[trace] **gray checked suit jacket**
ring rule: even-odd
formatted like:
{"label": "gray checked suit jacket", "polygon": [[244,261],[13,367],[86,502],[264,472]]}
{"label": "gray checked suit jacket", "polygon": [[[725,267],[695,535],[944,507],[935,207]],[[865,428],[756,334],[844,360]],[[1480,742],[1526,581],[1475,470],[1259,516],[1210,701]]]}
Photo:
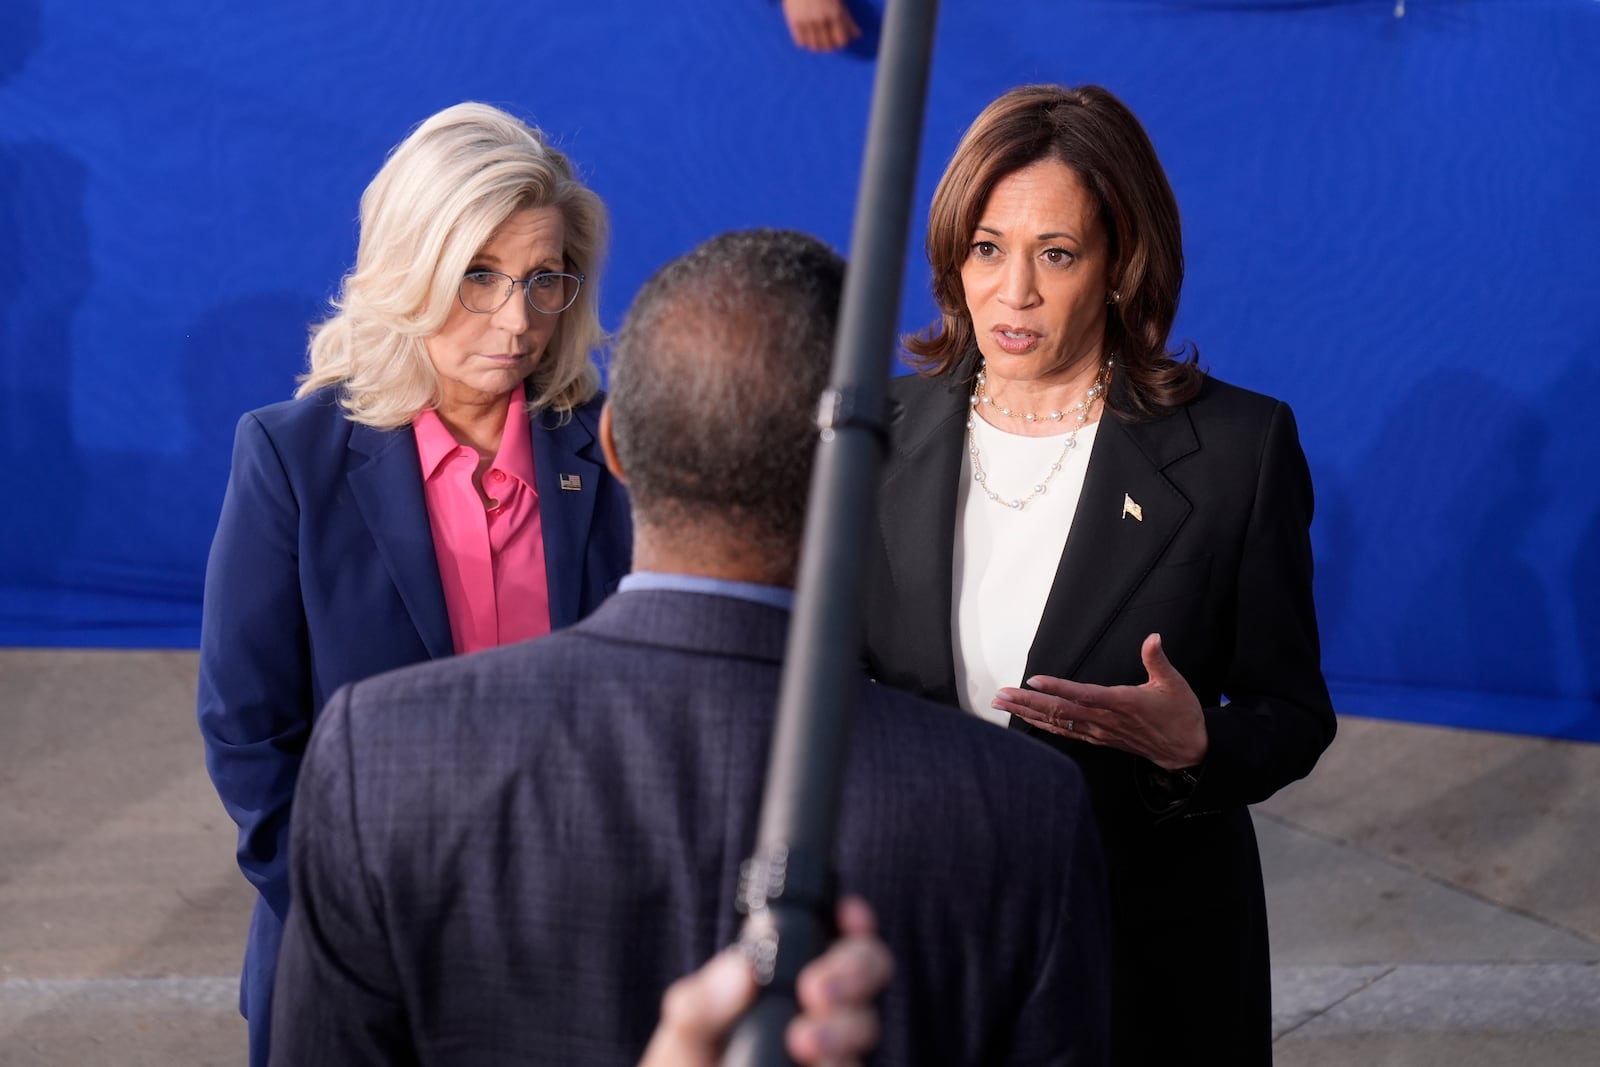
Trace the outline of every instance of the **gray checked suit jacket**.
{"label": "gray checked suit jacket", "polygon": [[[615,595],[584,623],[534,642],[395,671],[340,690],[319,721],[299,781],[290,865],[294,896],[282,951],[272,1041],[275,1064],[626,1064],[636,1062],[654,1025],[663,989],[735,939],[737,867],[752,849],[788,617],[779,609],[718,595],[640,590]],[[1107,908],[1098,840],[1077,768],[1038,742],[864,680],[851,738],[836,859],[840,887],[872,902],[898,969],[880,1003],[884,1032],[878,1064],[1102,1064],[1107,1040]]]}

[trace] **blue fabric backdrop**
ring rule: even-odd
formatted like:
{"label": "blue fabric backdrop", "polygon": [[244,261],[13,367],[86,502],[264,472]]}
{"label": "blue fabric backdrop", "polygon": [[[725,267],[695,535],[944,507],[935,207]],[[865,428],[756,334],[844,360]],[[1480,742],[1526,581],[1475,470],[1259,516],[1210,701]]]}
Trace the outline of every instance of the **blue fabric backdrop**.
{"label": "blue fabric backdrop", "polygon": [[[992,95],[1025,80],[1105,83],[1143,116],[1168,167],[1185,215],[1189,273],[1178,330],[1215,374],[1293,403],[1318,487],[1318,591],[1330,680],[1342,711],[1600,740],[1600,499],[1591,465],[1598,434],[1581,406],[1600,392],[1600,207],[1600,5],[1590,0],[1405,3],[1187,0],[1010,4],[949,0],[942,11],[919,191],[919,216],[959,132]],[[510,5],[284,0],[268,5],[7,1],[0,8],[0,350],[5,517],[0,522],[0,645],[183,646],[195,643],[204,559],[226,478],[232,427],[241,410],[287,396],[303,363],[304,337],[353,255],[357,198],[387,149],[428,112],[468,97],[501,103],[552,131],[612,207],[617,235],[602,300],[613,327],[633,290],[663,260],[717,230],[760,223],[801,227],[846,246],[871,84],[873,36],[846,54],[814,57],[793,47],[772,0],[707,0],[669,6],[612,0]],[[908,329],[930,317],[918,231],[901,312]]]}

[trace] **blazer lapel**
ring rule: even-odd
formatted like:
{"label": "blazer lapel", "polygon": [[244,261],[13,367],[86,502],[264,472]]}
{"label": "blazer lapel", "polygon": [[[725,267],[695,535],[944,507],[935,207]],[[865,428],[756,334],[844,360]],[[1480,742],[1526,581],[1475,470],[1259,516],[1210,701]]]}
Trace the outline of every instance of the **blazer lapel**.
{"label": "blazer lapel", "polygon": [[414,434],[410,428],[385,431],[355,423],[348,443],[353,459],[347,478],[351,492],[403,603],[430,656],[438,659],[453,654],[454,646],[425,501]]}
{"label": "blazer lapel", "polygon": [[562,424],[554,413],[534,413],[531,425],[536,484],[544,544],[551,627],[556,630],[578,621],[585,553],[603,470],[593,434],[576,413]]}
{"label": "blazer lapel", "polygon": [[892,399],[887,416],[894,449],[880,487],[880,525],[893,584],[902,594],[903,613],[895,624],[909,633],[906,646],[921,649],[926,658],[916,673],[927,680],[955,678],[951,640],[953,555],[957,497],[968,397],[962,388],[916,382],[929,393],[911,405]]}
{"label": "blazer lapel", "polygon": [[1192,504],[1161,471],[1169,464],[1199,447],[1187,412],[1181,411],[1153,423],[1122,423],[1113,416],[1101,420],[1073,524],[1030,651],[1024,678],[1041,672],[1072,678],[1116,615],[1156,564],[1192,510]]}

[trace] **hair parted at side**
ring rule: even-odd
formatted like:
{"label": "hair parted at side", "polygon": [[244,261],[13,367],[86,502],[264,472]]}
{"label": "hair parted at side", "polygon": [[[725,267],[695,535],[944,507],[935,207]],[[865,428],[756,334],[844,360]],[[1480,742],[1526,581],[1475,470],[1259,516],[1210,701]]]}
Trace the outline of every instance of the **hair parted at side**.
{"label": "hair parted at side", "polygon": [[527,208],[555,207],[564,217],[569,268],[588,275],[574,304],[563,313],[530,379],[530,407],[565,413],[596,395],[599,377],[590,355],[606,340],[598,319],[598,291],[608,233],[607,213],[598,196],[579,181],[568,157],[548,143],[540,131],[496,107],[470,102],[451,106],[422,121],[390,154],[361,197],[359,242],[355,267],[345,276],[331,316],[311,330],[308,372],[301,377],[297,397],[334,384],[351,420],[381,428],[400,428],[439,402],[439,383],[424,342],[442,327],[457,297],[458,285],[471,260],[512,213]]}
{"label": "hair parted at side", "polygon": [[844,260],[819,240],[793,230],[758,229],[721,234],[666,265],[639,291],[621,327],[610,361],[609,394],[614,442],[627,480],[637,526],[681,530],[734,527],[770,560],[794,559],[799,549],[817,433],[814,421],[817,401],[827,385],[844,274]]}
{"label": "hair parted at side", "polygon": [[1197,352],[1168,351],[1168,340],[1178,305],[1184,269],[1179,215],[1175,197],[1149,137],[1135,115],[1109,91],[1097,86],[1027,85],[1008,91],[985,108],[964,133],[935,191],[930,210],[926,247],[940,320],[904,342],[918,370],[926,375],[975,374],[977,345],[960,275],[982,212],[996,185],[1004,178],[1037,162],[1056,161],[1071,167],[1096,198],[1109,243],[1109,284],[1120,296],[1108,310],[1103,350],[1117,362],[1106,404],[1124,418],[1150,417],[1185,403],[1198,392],[1202,379]]}

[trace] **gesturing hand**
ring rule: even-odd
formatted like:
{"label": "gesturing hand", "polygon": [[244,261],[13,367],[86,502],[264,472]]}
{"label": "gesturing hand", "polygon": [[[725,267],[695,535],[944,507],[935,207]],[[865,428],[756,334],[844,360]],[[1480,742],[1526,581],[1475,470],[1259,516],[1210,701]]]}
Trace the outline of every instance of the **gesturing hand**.
{"label": "gesturing hand", "polygon": [[1159,634],[1150,634],[1141,645],[1141,656],[1149,681],[1139,686],[1098,686],[1040,674],[1026,680],[1031,689],[1002,688],[991,706],[1012,714],[1046,731],[1133,753],[1165,769],[1175,770],[1196,766],[1204,759],[1209,744],[1201,705],[1188,683],[1166,658]]}

